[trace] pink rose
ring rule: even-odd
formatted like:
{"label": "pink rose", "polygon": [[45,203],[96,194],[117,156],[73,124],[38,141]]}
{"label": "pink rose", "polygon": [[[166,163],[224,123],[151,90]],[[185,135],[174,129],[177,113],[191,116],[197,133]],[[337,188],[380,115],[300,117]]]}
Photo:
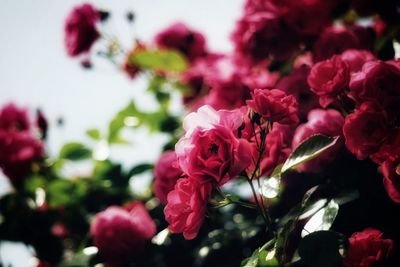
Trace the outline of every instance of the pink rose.
{"label": "pink rose", "polygon": [[400,203],[400,167],[399,169],[400,161],[400,156],[398,159],[394,161],[390,160],[385,161],[381,166],[381,170],[384,178],[384,185],[387,192],[389,196],[394,202],[399,203]]}
{"label": "pink rose", "polygon": [[293,95],[296,99],[298,104],[298,115],[301,121],[305,121],[310,110],[319,107],[318,97],[311,91],[307,82],[307,78],[310,72],[310,68],[306,66],[303,66],[299,68],[292,71],[293,72],[287,76],[281,79],[275,87],[283,91],[287,94]]}
{"label": "pink rose", "polygon": [[251,91],[257,88],[265,89],[267,88],[271,88],[275,86],[280,77],[280,73],[278,72],[269,72],[265,66],[261,65],[260,66],[248,67],[244,68],[244,70],[242,70],[242,78],[243,82],[250,90]]}
{"label": "pink rose", "polygon": [[214,109],[218,110],[222,109],[231,110],[240,107],[244,105],[246,100],[250,97],[250,92],[247,87],[244,86],[240,77],[238,75],[225,83],[220,83],[213,87],[209,94],[205,97],[205,104],[212,106]]}
{"label": "pink rose", "polygon": [[124,265],[142,253],[147,243],[149,242],[156,232],[156,226],[143,204],[139,202],[133,202],[127,209],[116,206],[112,206],[97,214],[91,224],[90,230],[94,243],[99,250],[99,252],[106,262]]}
{"label": "pink rose", "polygon": [[381,231],[374,229],[369,228],[364,230],[363,232],[357,232],[352,235],[349,239],[349,248],[347,252],[347,256],[343,262],[345,267],[367,267],[384,266],[384,261],[386,260],[393,250],[394,245],[392,240],[382,238],[383,234]]}
{"label": "pink rose", "polygon": [[389,137],[385,144],[381,146],[380,151],[371,156],[374,161],[375,162],[381,165],[380,168],[383,175],[383,180],[385,188],[390,198],[396,203],[400,203],[400,135],[398,131],[394,135]]}
{"label": "pink rose", "polygon": [[350,82],[350,91],[349,96],[356,101],[358,105],[366,101],[375,102],[385,107],[398,106],[398,102],[400,99],[400,68],[397,67],[389,62],[375,61],[371,61],[364,64],[361,71],[353,75]]}
{"label": "pink rose", "polygon": [[287,24],[283,15],[286,9],[273,4],[272,2],[269,2],[262,11],[258,11],[251,14],[246,14],[237,22],[236,27],[231,37],[235,46],[235,53],[253,62],[259,62],[269,58],[270,57],[277,60],[287,60],[298,48],[298,42],[296,34],[293,31]]}
{"label": "pink rose", "polygon": [[251,162],[251,150],[249,142],[244,139],[238,138],[238,128],[242,125],[244,115],[243,110],[238,110],[228,111],[224,110],[216,111],[208,106],[203,106],[196,112],[190,113],[184,120],[184,127],[186,134],[176,144],[175,149],[179,162],[181,168],[186,175],[192,178],[202,181],[211,181],[216,184],[222,185],[231,179],[236,177],[244,170],[248,167]]}
{"label": "pink rose", "polygon": [[387,161],[394,162],[392,161],[397,161],[400,156],[400,132],[396,129],[390,129],[390,132],[389,132],[387,137],[383,143],[381,145],[378,151],[370,156],[371,160],[380,165],[384,162]]}
{"label": "pink rose", "polygon": [[181,75],[180,80],[181,82],[189,87],[189,90],[184,92],[184,96],[183,100],[184,104],[192,106],[196,104],[201,98],[208,94],[211,86],[209,81],[211,76],[218,74],[217,62],[223,58],[223,56],[218,54],[208,54],[207,56],[198,59],[190,65],[188,69]]}
{"label": "pink rose", "polygon": [[297,102],[294,96],[290,95],[286,95],[286,93],[278,89],[274,89],[270,90],[266,89],[255,89],[252,95],[252,99],[246,101],[247,105],[260,115],[267,120],[271,122],[277,122],[281,124],[296,124],[299,120],[297,114]]}
{"label": "pink rose", "polygon": [[[284,162],[292,151],[290,143],[293,135],[293,131],[292,127],[287,125],[283,125],[275,123],[272,130],[267,134],[265,142],[265,150],[261,160],[260,166],[261,170],[261,175],[268,176],[272,173],[276,166]],[[257,150],[255,146],[253,148],[254,158],[257,158],[259,152]]]}
{"label": "pink rose", "polygon": [[308,77],[308,83],[310,86],[312,91],[320,97],[320,103],[322,107],[326,107],[330,104],[335,100],[336,96],[342,94],[348,86],[350,78],[350,72],[346,63],[342,60],[340,56],[334,56],[327,60],[320,62],[313,66],[310,73]]}
{"label": "pink rose", "polygon": [[[325,110],[321,109],[315,109],[310,111],[308,115],[308,122],[298,126],[294,134],[292,145],[292,149],[294,149],[303,141],[312,135],[317,134],[323,134],[327,136],[343,136],[342,132],[342,128],[344,123],[344,119],[341,114],[337,111],[332,109]],[[300,165],[299,168],[300,170],[310,172],[320,172],[324,167],[335,159],[338,153],[343,146],[342,137],[335,145],[324,152],[316,158],[306,163]]]}
{"label": "pink rose", "polygon": [[69,14],[66,20],[64,29],[65,31],[65,43],[68,55],[72,57],[77,56],[83,53],[88,52],[94,43],[99,37],[99,33],[96,28],[96,24],[100,19],[100,14],[92,5],[88,4],[84,4],[74,8]]}
{"label": "pink rose", "polygon": [[169,223],[169,230],[174,233],[183,233],[185,239],[191,239],[195,238],[203,222],[208,200],[212,189],[211,183],[200,183],[198,180],[190,178],[183,178],[178,180],[175,186],[175,189],[170,192],[167,197],[168,201],[164,211],[166,221]]}
{"label": "pink rose", "polygon": [[206,41],[204,36],[200,33],[191,29],[182,23],[179,22],[172,25],[158,33],[155,37],[155,42],[159,47],[164,48],[175,49],[180,52],[184,55],[191,61],[204,56],[207,54]]}
{"label": "pink rose", "polygon": [[303,42],[308,43],[312,43],[320,34],[331,22],[331,19],[333,11],[339,4],[342,1],[334,0],[317,1],[303,0],[276,0],[275,2],[279,3],[283,6],[287,8],[288,11],[285,15],[285,19],[288,24],[295,32]]}
{"label": "pink rose", "polygon": [[367,62],[371,61],[376,60],[375,56],[370,52],[365,50],[361,50],[349,49],[342,53],[340,57],[347,65],[351,73],[355,73],[361,70],[364,64]]}
{"label": "pink rose", "polygon": [[183,174],[182,170],[181,170],[179,165],[178,160],[174,151],[167,151],[162,154],[160,158],[157,162],[154,169],[155,181],[153,185],[153,190],[156,196],[163,204],[167,204],[167,196],[169,192],[173,189],[177,181]]}
{"label": "pink rose", "polygon": [[343,127],[343,131],[345,138],[347,148],[361,160],[378,151],[381,145],[385,140],[389,133],[387,115],[378,105],[370,102],[365,102],[353,113],[347,116]]}
{"label": "pink rose", "polygon": [[32,170],[32,164],[40,159],[44,156],[44,151],[43,144],[28,132],[8,132],[0,129],[0,167],[4,173],[11,181],[15,187],[19,187],[24,179]]}
{"label": "pink rose", "polygon": [[30,129],[31,128],[31,124],[29,120],[27,110],[19,108],[13,103],[10,103],[6,105],[0,110],[0,130],[13,131],[26,131]]}
{"label": "pink rose", "polygon": [[333,56],[341,53],[348,49],[357,49],[361,48],[357,35],[353,32],[347,29],[340,27],[327,27],[322,33],[317,41],[315,42],[313,52],[314,56],[314,60],[317,62],[330,58]]}
{"label": "pink rose", "polygon": [[209,70],[207,78],[207,83],[211,89],[209,93],[205,98],[205,104],[212,106],[215,110],[224,109],[234,109],[245,105],[245,100],[250,97],[250,90],[244,82],[243,68],[231,57],[226,56],[219,58],[213,62],[213,67]]}

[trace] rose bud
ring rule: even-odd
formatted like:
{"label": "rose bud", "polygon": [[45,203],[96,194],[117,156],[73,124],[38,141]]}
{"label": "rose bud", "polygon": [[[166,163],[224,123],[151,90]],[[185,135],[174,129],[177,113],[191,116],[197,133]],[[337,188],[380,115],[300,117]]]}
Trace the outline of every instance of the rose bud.
{"label": "rose bud", "polygon": [[205,56],[207,54],[206,41],[204,36],[200,33],[191,29],[184,24],[179,22],[172,25],[160,32],[155,36],[155,42],[158,46],[162,48],[175,49],[180,52],[187,57],[188,60],[193,61],[198,58]]}
{"label": "rose bud", "polygon": [[200,183],[198,180],[190,178],[183,178],[178,180],[175,186],[175,189],[168,194],[168,201],[164,211],[166,221],[169,223],[169,230],[173,233],[183,233],[184,238],[189,240],[196,237],[203,222],[208,200],[212,189],[211,183]]}
{"label": "rose bud", "polygon": [[74,8],[69,14],[66,20],[64,29],[65,31],[65,45],[69,56],[74,57],[89,51],[94,43],[99,37],[99,33],[96,28],[96,24],[100,19],[100,13],[92,5],[88,4],[84,4]]}
{"label": "rose bud", "polygon": [[271,122],[277,122],[281,124],[296,124],[300,121],[297,115],[297,102],[294,96],[290,95],[286,95],[286,93],[278,89],[274,89],[270,90],[266,89],[255,89],[252,95],[252,99],[246,101],[247,105],[260,115],[265,119]]}
{"label": "rose bud", "polygon": [[156,196],[163,204],[167,204],[167,196],[170,191],[174,189],[176,182],[183,174],[179,164],[178,160],[174,151],[165,151],[160,157],[155,166],[154,173],[155,177],[155,181],[153,185],[153,190]]}
{"label": "rose bud", "polygon": [[369,228],[364,230],[363,232],[357,232],[352,235],[349,239],[349,247],[346,258],[345,258],[343,263],[345,267],[370,267],[385,266],[384,262],[388,257],[392,251],[394,245],[392,240],[382,238],[383,234],[381,231],[374,229]]}
{"label": "rose bud", "polygon": [[138,53],[143,51],[146,49],[145,45],[138,41],[137,41],[134,46],[130,53],[128,55],[122,67],[122,68],[128,76],[132,79],[134,79],[141,70],[140,66],[136,64],[133,60],[133,56],[134,56]]}
{"label": "rose bud", "polygon": [[90,231],[95,245],[98,249],[105,262],[113,264],[116,266],[124,266],[133,260],[142,253],[146,245],[154,235],[156,231],[156,226],[143,204],[139,202],[133,202],[127,209],[116,206],[112,206],[97,214],[91,224]]}
{"label": "rose bud", "polygon": [[48,127],[48,123],[47,119],[43,113],[40,109],[38,109],[36,115],[36,125],[40,133],[41,139],[45,140],[47,137]]}

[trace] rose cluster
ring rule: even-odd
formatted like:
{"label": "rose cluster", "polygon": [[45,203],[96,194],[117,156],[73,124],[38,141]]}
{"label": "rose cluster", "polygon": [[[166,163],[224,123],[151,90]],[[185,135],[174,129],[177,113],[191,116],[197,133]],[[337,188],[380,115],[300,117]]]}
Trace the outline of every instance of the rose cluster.
{"label": "rose cluster", "polygon": [[400,78],[400,63],[394,60],[384,61],[377,59],[369,52],[361,50],[347,50],[340,54],[316,64],[312,67],[308,80],[311,90],[317,94],[323,107],[334,106],[349,114],[345,117],[343,132],[347,148],[361,160],[369,157],[376,163],[381,165],[385,184],[390,197],[395,201],[400,202],[398,180],[395,172],[399,157],[396,144],[399,135],[398,128],[400,89],[398,82]]}
{"label": "rose cluster", "polygon": [[[94,243],[106,263],[119,266],[136,260],[146,247],[160,225],[167,226],[170,233],[181,233],[187,240],[203,237],[206,215],[213,216],[209,206],[219,207],[231,204],[258,209],[258,217],[251,218],[254,225],[258,224],[257,218],[262,218],[266,229],[262,242],[267,236],[275,246],[261,245],[268,256],[283,266],[296,258],[296,247],[299,243],[303,220],[314,220],[307,216],[321,203],[327,203],[318,208],[318,214],[324,212],[321,228],[328,228],[332,231],[342,230],[349,238],[337,252],[345,267],[368,266],[384,266],[398,250],[394,244],[399,238],[399,232],[385,221],[384,210],[368,219],[354,218],[343,225],[336,225],[335,218],[355,209],[374,210],[382,204],[391,212],[400,201],[400,61],[395,59],[394,43],[400,40],[400,31],[398,26],[400,5],[397,1],[376,2],[353,0],[246,0],[242,13],[230,35],[234,50],[230,53],[216,53],[210,49],[203,33],[181,22],[174,23],[160,31],[148,43],[137,38],[130,49],[121,49],[117,41],[112,40],[107,43],[108,50],[99,54],[110,60],[132,79],[145,72],[150,79],[148,90],[160,103],[160,110],[142,117],[164,126],[171,121],[153,117],[169,111],[169,99],[174,89],[182,94],[182,103],[188,112],[183,120],[183,132],[176,129],[169,131],[171,139],[154,167],[153,195],[160,201],[150,199],[145,206],[153,207],[157,202],[163,211],[164,217],[153,221],[142,204],[138,202],[124,207],[113,205],[97,214],[91,225],[91,233]],[[71,56],[88,53],[102,34],[97,24],[102,18],[102,13],[90,5],[84,4],[74,9],[68,17],[65,28],[67,52]],[[252,197],[230,196],[229,185],[236,190],[242,181],[247,181],[252,190]],[[5,119],[0,126],[10,133],[28,131],[24,118],[16,125],[9,127]],[[275,188],[275,197],[266,196],[262,190],[269,181]],[[319,152],[320,140],[315,136],[335,140]],[[288,169],[282,170],[291,160],[297,163]],[[377,168],[383,179],[374,180]],[[250,260],[262,259],[254,253]],[[337,207],[341,212],[326,212]],[[6,174],[6,164],[0,163]],[[134,109],[119,114],[124,116]],[[293,193],[286,189],[296,187]],[[221,228],[230,229],[229,223]],[[342,206],[355,199],[349,206]],[[120,116],[118,122],[125,120]]]}

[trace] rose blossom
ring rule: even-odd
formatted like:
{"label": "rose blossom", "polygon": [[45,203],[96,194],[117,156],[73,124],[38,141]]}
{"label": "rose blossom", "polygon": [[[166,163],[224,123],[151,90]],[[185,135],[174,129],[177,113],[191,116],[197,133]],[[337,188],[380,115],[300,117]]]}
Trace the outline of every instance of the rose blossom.
{"label": "rose blossom", "polygon": [[196,107],[196,105],[209,91],[211,86],[209,81],[212,76],[219,72],[219,70],[216,65],[218,61],[222,59],[225,56],[218,54],[213,54],[211,53],[206,56],[198,59],[190,65],[188,69],[181,75],[180,80],[183,84],[187,85],[189,90],[184,92],[184,96],[183,101],[185,105],[189,105],[191,108],[195,107],[196,111],[199,106]]}
{"label": "rose blossom", "polygon": [[190,178],[183,178],[178,180],[175,186],[175,189],[168,194],[167,200],[167,204],[164,210],[165,218],[169,225],[169,230],[174,233],[183,233],[185,239],[191,239],[195,238],[202,224],[206,210],[208,199],[210,195],[212,187],[210,183],[200,183],[198,180]]}
{"label": "rose blossom", "polygon": [[31,126],[30,124],[31,124],[28,117],[27,110],[18,108],[14,103],[9,103],[4,106],[0,111],[0,130],[13,131],[24,131],[29,130]]}
{"label": "rose blossom", "polygon": [[380,151],[372,156],[371,157],[376,163],[381,164],[381,171],[383,175],[383,180],[385,188],[390,198],[396,203],[400,203],[400,136],[399,132],[395,132],[395,136],[390,136],[385,144],[381,146]]}
{"label": "rose blossom", "polygon": [[275,0],[275,2],[279,3],[287,9],[287,13],[285,13],[285,19],[290,27],[292,28],[302,41],[308,44],[313,42],[330,23],[333,11],[343,0],[327,0],[323,1],[319,0],[318,1],[302,0]]}
{"label": "rose blossom", "polygon": [[381,145],[385,140],[389,133],[387,117],[386,113],[377,105],[375,103],[365,102],[353,113],[347,116],[343,127],[343,131],[345,138],[347,148],[361,160],[378,151]]}
{"label": "rose blossom", "polygon": [[[268,176],[272,173],[276,166],[284,162],[288,157],[291,152],[291,144],[290,144],[293,134],[293,127],[287,125],[283,125],[275,123],[271,131],[267,134],[265,142],[265,150],[260,163],[261,175]],[[257,158],[259,152],[258,151],[255,145],[253,148],[254,158]]]}
{"label": "rose blossom", "polygon": [[350,78],[350,72],[346,63],[342,60],[340,56],[336,55],[329,59],[318,63],[312,67],[308,79],[308,83],[310,86],[312,91],[320,97],[320,103],[322,107],[326,107],[334,101],[336,96],[343,93],[348,86]]}
{"label": "rose blossom", "polygon": [[[344,123],[344,119],[341,114],[337,111],[332,109],[325,110],[321,109],[315,109],[310,111],[308,115],[308,122],[298,126],[294,134],[292,145],[292,149],[294,149],[303,141],[312,135],[317,134],[321,134],[332,137],[337,136],[342,136],[342,128]],[[338,152],[343,146],[342,137],[335,145],[324,152],[316,158],[306,163],[300,165],[299,168],[300,170],[310,172],[320,172],[324,167],[335,159]]]}
{"label": "rose blossom", "polygon": [[375,61],[371,61],[364,64],[361,71],[352,75],[350,83],[350,91],[349,96],[356,101],[358,105],[366,101],[376,102],[381,105],[388,106],[392,103],[396,106],[399,106],[392,102],[398,102],[400,94],[400,69],[389,62]]}
{"label": "rose blossom", "polygon": [[115,264],[121,264],[121,266],[130,261],[143,252],[147,242],[153,237],[156,231],[156,226],[143,204],[139,202],[134,202],[126,208],[115,206],[108,207],[107,209],[97,214],[91,224],[90,231],[93,238],[94,244],[98,247],[100,255],[104,258],[105,261]]}
{"label": "rose blossom", "polygon": [[297,114],[297,102],[294,96],[290,95],[286,95],[286,93],[278,89],[274,89],[270,90],[266,89],[255,89],[252,95],[252,99],[246,101],[247,105],[267,120],[271,122],[277,122],[283,124],[296,124],[299,120]]}
{"label": "rose blossom", "polygon": [[212,68],[209,69],[206,81],[211,90],[204,100],[205,104],[212,106],[215,110],[224,109],[234,109],[245,105],[245,100],[250,97],[250,88],[245,83],[244,77],[246,77],[247,73],[245,74],[241,65],[233,58],[229,56],[220,57],[213,62]]}
{"label": "rose blossom", "polygon": [[314,56],[314,60],[317,62],[327,59],[335,55],[343,52],[348,49],[360,49],[360,44],[356,34],[349,30],[341,27],[327,27],[324,31],[319,38],[315,43],[313,51]]}
{"label": "rose blossom", "polygon": [[374,229],[369,228],[361,232],[357,232],[352,235],[349,239],[349,248],[347,252],[347,256],[343,262],[345,267],[365,267],[384,266],[380,264],[382,264],[388,257],[392,251],[394,245],[392,240],[382,238],[383,234],[381,231]]}
{"label": "rose blossom", "polygon": [[160,157],[155,166],[154,173],[155,177],[155,181],[153,185],[153,190],[156,196],[163,204],[167,204],[167,196],[169,192],[173,189],[177,181],[183,174],[182,170],[181,170],[179,165],[178,160],[174,151],[165,151]]}
{"label": "rose blossom", "polygon": [[251,150],[249,142],[244,139],[238,138],[238,129],[241,125],[243,121],[244,111],[239,109],[231,111],[224,110],[216,111],[209,106],[203,106],[196,112],[190,113],[184,120],[183,126],[186,133],[178,142],[175,147],[180,166],[183,171],[187,176],[204,181],[211,181],[219,185],[222,185],[231,179],[239,175],[242,171],[248,167],[251,162]]}
{"label": "rose blossom", "polygon": [[244,105],[246,100],[250,97],[250,91],[248,87],[243,84],[243,80],[239,73],[234,73],[226,79],[215,79],[210,82],[211,90],[205,98],[205,104],[212,106],[215,110],[226,109],[231,110],[240,107]]}
{"label": "rose blossom", "polygon": [[236,27],[231,37],[235,45],[235,53],[249,59],[253,62],[259,62],[271,57],[277,60],[286,60],[295,52],[298,47],[298,42],[296,34],[293,31],[287,24],[284,18],[284,15],[286,8],[276,5],[270,1],[265,7],[265,9],[250,14],[246,14],[237,22]]}
{"label": "rose blossom", "polygon": [[375,56],[370,52],[366,50],[362,50],[351,49],[344,51],[340,56],[342,60],[346,63],[351,73],[355,73],[361,70],[364,64],[367,62],[371,61],[376,60]]}
{"label": "rose blossom", "polygon": [[92,5],[88,4],[84,4],[74,8],[70,13],[67,18],[65,24],[65,43],[68,55],[72,57],[77,56],[85,52],[89,51],[93,44],[99,37],[99,33],[96,28],[96,24],[100,19],[100,14]]}
{"label": "rose blossom", "polygon": [[319,107],[318,98],[310,89],[307,82],[307,78],[310,72],[310,68],[306,66],[302,66],[292,71],[292,73],[285,77],[280,80],[276,86],[276,88],[281,90],[288,94],[295,96],[298,104],[298,115],[301,121],[305,121],[310,110]]}
{"label": "rose blossom", "polygon": [[399,166],[400,164],[400,160],[398,160],[394,162],[390,161],[385,161],[381,166],[381,170],[384,177],[384,185],[387,192],[389,196],[394,202],[399,203],[400,203],[400,170]]}
{"label": "rose blossom", "polygon": [[0,129],[0,167],[6,176],[10,179],[14,186],[19,187],[21,182],[32,170],[32,164],[44,156],[44,151],[43,144],[28,132],[8,132]]}
{"label": "rose blossom", "polygon": [[155,43],[160,47],[165,48],[176,49],[184,55],[191,61],[204,56],[207,54],[206,43],[205,37],[200,33],[191,29],[182,23],[179,22],[172,25],[158,33],[155,37]]}

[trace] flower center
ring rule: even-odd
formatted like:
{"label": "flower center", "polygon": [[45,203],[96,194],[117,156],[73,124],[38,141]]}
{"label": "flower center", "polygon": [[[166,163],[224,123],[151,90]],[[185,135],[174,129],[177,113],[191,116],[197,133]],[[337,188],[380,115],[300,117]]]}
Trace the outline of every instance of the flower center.
{"label": "flower center", "polygon": [[216,155],[217,153],[218,155],[218,149],[219,149],[218,145],[217,145],[213,143],[211,143],[209,147],[208,152],[209,152]]}

